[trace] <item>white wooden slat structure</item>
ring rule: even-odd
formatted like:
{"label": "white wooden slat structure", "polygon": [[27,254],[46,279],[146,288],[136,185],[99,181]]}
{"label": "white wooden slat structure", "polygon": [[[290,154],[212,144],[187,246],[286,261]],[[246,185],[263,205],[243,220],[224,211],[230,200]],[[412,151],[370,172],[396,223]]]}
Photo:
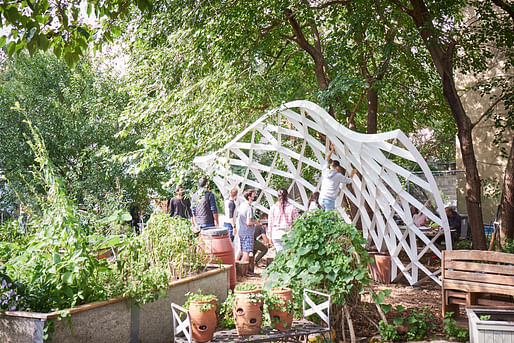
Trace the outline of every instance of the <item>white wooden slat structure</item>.
{"label": "white wooden slat structure", "polygon": [[[431,271],[419,261],[425,253],[442,257],[441,252],[434,243],[437,237],[430,239],[413,222],[411,207],[416,207],[432,221],[442,227],[447,250],[451,250],[451,237],[443,203],[434,178],[426,162],[406,135],[400,130],[376,134],[362,134],[350,130],[340,124],[318,105],[308,101],[292,101],[265,114],[218,151],[209,155],[195,158],[194,163],[211,175],[224,196],[228,197],[229,189],[238,187],[240,197],[246,189],[253,188],[261,191],[255,205],[259,209],[267,213],[270,205],[275,202],[279,186],[286,186],[289,190],[291,201],[299,210],[305,211],[310,193],[319,190],[321,170],[331,141],[336,148],[333,156],[349,174],[355,167],[359,173],[352,178],[353,193],[348,187],[343,188],[335,207],[347,222],[360,223],[364,237],[371,239],[380,252],[388,251],[392,258],[392,280],[401,272],[412,286],[424,280],[419,275],[420,271],[441,285],[438,276],[441,270]],[[352,220],[342,206],[344,196],[359,209]],[[407,184],[417,187],[426,195],[429,201],[419,200],[407,191]],[[400,159],[421,169],[423,175],[414,173],[397,163]],[[398,258],[403,250],[411,261],[406,265]],[[403,221],[404,225],[400,225],[394,220],[395,216]],[[417,240],[421,241],[424,245],[419,252]]]}

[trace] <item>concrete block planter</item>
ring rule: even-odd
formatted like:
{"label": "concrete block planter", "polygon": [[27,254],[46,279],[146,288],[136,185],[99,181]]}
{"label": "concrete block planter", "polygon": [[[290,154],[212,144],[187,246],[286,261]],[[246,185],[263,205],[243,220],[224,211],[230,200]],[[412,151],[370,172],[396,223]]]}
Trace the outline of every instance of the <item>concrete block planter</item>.
{"label": "concrete block planter", "polygon": [[199,289],[203,290],[205,294],[215,294],[220,301],[226,299],[229,287],[231,266],[227,265],[220,267],[212,267],[204,273],[172,282],[167,290],[167,297],[160,297],[154,302],[137,307],[131,299],[123,297],[83,305],[68,310],[71,315],[71,329],[67,320],[56,320],[59,316],[59,312],[47,313],[24,312],[20,311],[0,313],[0,342],[25,343],[43,343],[43,329],[46,321],[53,320],[55,330],[51,335],[52,343],[84,343],[88,342],[137,343],[160,343],[173,341],[173,328],[170,303],[185,304],[187,292],[195,292]]}
{"label": "concrete block planter", "polygon": [[[469,323],[470,337],[470,343],[489,343],[514,342],[514,309],[482,309],[466,308]],[[486,320],[481,320],[480,316],[490,316],[490,318]]]}

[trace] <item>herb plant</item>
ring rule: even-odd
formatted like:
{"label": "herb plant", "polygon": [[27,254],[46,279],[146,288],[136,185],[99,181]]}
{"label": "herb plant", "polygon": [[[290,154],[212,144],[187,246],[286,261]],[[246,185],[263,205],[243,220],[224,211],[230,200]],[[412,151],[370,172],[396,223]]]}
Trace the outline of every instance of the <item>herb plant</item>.
{"label": "herb plant", "polygon": [[201,305],[200,310],[202,312],[208,311],[214,307],[215,305],[214,303],[218,300],[216,296],[211,294],[204,295],[202,290],[200,288],[196,293],[192,293],[190,292],[186,293],[187,300],[185,304],[185,309],[189,309],[191,303],[194,302],[200,302],[205,303]]}
{"label": "herb plant", "polygon": [[448,335],[449,336],[455,338],[457,341],[462,342],[467,342],[469,338],[469,333],[467,328],[461,327],[456,325],[456,321],[453,317],[452,319],[453,312],[447,312],[444,319],[443,320],[444,325],[444,329]]}

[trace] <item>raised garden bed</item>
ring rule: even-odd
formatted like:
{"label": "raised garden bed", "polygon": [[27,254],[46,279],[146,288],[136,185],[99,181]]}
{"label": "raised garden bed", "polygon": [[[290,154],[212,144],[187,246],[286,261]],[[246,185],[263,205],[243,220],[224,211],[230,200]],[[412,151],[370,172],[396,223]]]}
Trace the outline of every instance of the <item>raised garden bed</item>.
{"label": "raised garden bed", "polygon": [[129,342],[134,343],[171,342],[173,338],[173,329],[170,302],[181,304],[186,302],[186,292],[194,292],[200,289],[207,293],[216,295],[220,301],[224,301],[228,293],[230,277],[230,265],[220,267],[213,266],[206,272],[172,282],[166,292],[167,296],[141,306],[136,305],[133,300],[123,297],[88,304],[69,309],[71,316],[71,328],[67,319],[57,320],[60,316],[60,312],[45,313],[25,312],[21,311],[7,312],[0,314],[0,342],[24,343],[26,342],[43,343],[43,330],[46,321],[54,321],[54,331],[51,335],[51,341],[55,343],[64,342],[68,343],[97,342]]}
{"label": "raised garden bed", "polygon": [[483,343],[506,342],[514,342],[514,309],[484,309],[466,308],[469,323],[470,339],[470,343]]}

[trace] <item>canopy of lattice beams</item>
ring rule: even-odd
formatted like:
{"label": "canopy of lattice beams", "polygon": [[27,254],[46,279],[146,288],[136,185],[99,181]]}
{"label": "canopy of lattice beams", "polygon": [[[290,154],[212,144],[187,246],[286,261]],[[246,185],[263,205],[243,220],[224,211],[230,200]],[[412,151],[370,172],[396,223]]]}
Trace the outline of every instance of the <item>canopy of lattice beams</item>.
{"label": "canopy of lattice beams", "polygon": [[[440,269],[433,271],[420,262],[424,254],[443,256],[435,242],[437,237],[428,237],[423,229],[414,225],[411,208],[416,207],[433,222],[441,227],[447,250],[451,249],[451,237],[442,199],[434,178],[426,162],[406,135],[400,130],[376,134],[363,134],[352,131],[341,125],[322,108],[310,101],[293,101],[265,114],[218,151],[209,155],[195,158],[195,164],[210,174],[223,195],[227,197],[231,188],[238,187],[241,201],[241,193],[250,188],[260,190],[258,199],[255,203],[256,208],[267,213],[276,199],[278,187],[288,188],[292,202],[300,211],[305,211],[311,193],[319,190],[321,170],[329,148],[329,142],[334,143],[335,151],[331,159],[337,159],[348,175],[354,168],[358,171],[349,187],[343,187],[335,206],[346,221],[361,228],[364,236],[374,243],[379,251],[389,253],[392,259],[392,279],[402,273],[412,286],[428,277],[440,284],[438,276]],[[412,192],[415,187],[419,193]],[[420,278],[420,272],[426,275]]]}

